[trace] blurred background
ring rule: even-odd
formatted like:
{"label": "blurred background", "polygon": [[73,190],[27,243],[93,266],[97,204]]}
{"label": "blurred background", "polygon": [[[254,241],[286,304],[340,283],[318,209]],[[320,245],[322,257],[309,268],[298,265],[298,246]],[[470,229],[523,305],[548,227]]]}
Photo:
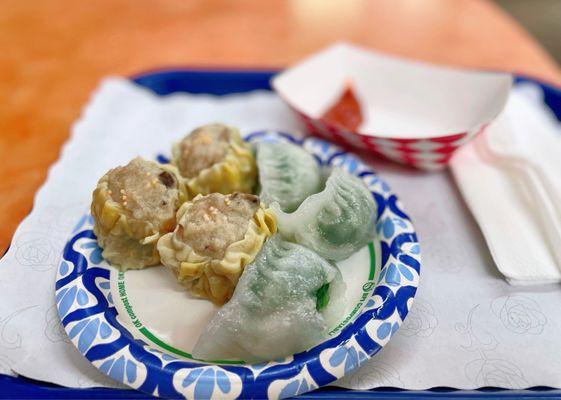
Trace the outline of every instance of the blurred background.
{"label": "blurred background", "polygon": [[494,1],[510,14],[530,32],[546,49],[556,60],[559,63],[561,63],[561,0],[496,0]]}
{"label": "blurred background", "polygon": [[347,41],[393,55],[442,64],[469,68],[511,71],[561,86],[561,0],[188,0],[154,0],[139,2],[124,0],[75,1],[67,0],[0,0],[0,162],[0,248],[6,248],[16,226],[31,208],[34,194],[45,178],[48,168],[59,156],[61,146],[67,140],[71,126],[102,79],[111,75],[130,76],[153,69],[178,67],[203,68],[284,68],[337,41]]}

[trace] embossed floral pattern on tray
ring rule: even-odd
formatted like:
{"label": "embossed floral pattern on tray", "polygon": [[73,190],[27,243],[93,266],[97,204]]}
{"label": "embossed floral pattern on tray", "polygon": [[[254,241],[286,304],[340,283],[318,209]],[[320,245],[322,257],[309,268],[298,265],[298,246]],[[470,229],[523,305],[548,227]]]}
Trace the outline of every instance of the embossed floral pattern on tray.
{"label": "embossed floral pattern on tray", "polygon": [[378,207],[376,235],[381,251],[381,270],[378,279],[358,316],[335,336],[309,350],[275,362],[250,365],[219,365],[198,363],[160,352],[142,341],[134,338],[118,320],[109,288],[110,267],[103,260],[92,229],[91,216],[84,216],[76,226],[64,249],[62,261],[59,265],[56,284],[56,298],[59,316],[71,341],[88,360],[103,372],[120,382],[147,393],[163,397],[210,398],[284,398],[300,394],[328,384],[354,370],[379,351],[390,339],[402,323],[410,309],[418,286],[420,271],[420,250],[414,228],[396,196],[384,181],[357,157],[325,141],[310,137],[301,140],[287,133],[264,131],[248,135],[247,140],[253,143],[263,140],[274,141],[289,141],[300,145],[312,154],[323,166],[338,166],[361,178],[371,191]]}

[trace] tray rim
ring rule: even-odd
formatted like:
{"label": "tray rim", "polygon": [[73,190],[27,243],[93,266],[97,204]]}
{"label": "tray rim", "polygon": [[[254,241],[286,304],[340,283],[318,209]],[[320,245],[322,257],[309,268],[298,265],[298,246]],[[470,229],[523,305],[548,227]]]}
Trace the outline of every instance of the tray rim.
{"label": "tray rim", "polygon": [[[379,388],[363,391],[336,389],[328,386],[298,397],[307,399],[318,398],[331,398],[335,396],[339,398],[353,398],[357,396],[382,399],[389,398],[400,398],[414,396],[424,397],[431,396],[442,398],[484,398],[519,397],[561,398],[561,389],[542,386],[519,390],[496,388],[482,388],[475,390],[462,390],[444,387],[437,387],[420,391],[392,388]],[[89,389],[67,388],[51,383],[35,380],[21,376],[15,377],[0,373],[0,387],[3,393],[23,398],[80,398],[102,397],[113,398],[149,398],[149,396],[131,389],[87,388]],[[245,76],[257,81],[250,90],[271,90],[268,80],[281,69],[273,68],[238,68],[177,66],[145,70],[132,75],[130,79],[139,84],[145,79],[151,76],[172,73],[179,73],[183,75],[199,78],[203,77],[207,85],[216,77],[229,80],[234,82]],[[544,101],[561,120],[561,86],[555,86],[530,76],[518,74],[515,77],[515,85],[521,82],[531,82],[539,85],[544,92]],[[217,94],[211,91],[198,91],[184,90],[187,92]],[[261,84],[264,80],[268,84]]]}

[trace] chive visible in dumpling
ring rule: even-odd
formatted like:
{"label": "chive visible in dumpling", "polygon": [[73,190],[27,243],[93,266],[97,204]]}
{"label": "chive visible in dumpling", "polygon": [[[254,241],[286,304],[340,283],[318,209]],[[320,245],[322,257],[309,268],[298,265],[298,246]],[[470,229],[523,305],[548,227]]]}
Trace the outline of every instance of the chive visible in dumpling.
{"label": "chive visible in dumpling", "polygon": [[329,296],[329,283],[327,283],[322,286],[316,291],[316,308],[318,311],[322,311],[328,304],[330,299]]}
{"label": "chive visible in dumpling", "polygon": [[276,201],[284,212],[293,212],[309,196],[321,190],[322,180],[320,168],[313,156],[301,147],[291,143],[281,142],[261,142],[256,145],[257,163],[259,171],[260,197],[267,205]]}
{"label": "chive visible in dumpling", "polygon": [[329,330],[339,322],[345,303],[344,295],[345,285],[337,267],[311,250],[297,244],[284,241],[278,234],[267,241],[253,262],[246,266],[231,300],[219,310],[201,335],[193,350],[195,356],[202,359],[232,359],[253,362],[275,359],[305,350],[317,344],[327,337]]}
{"label": "chive visible in dumpling", "polygon": [[360,179],[338,168],[334,168],[326,183],[324,190],[307,198],[295,212],[289,213],[283,212],[278,204],[271,204],[277,218],[279,231],[287,239],[308,247],[329,260],[340,261],[347,258],[373,239],[376,213],[376,205],[370,191]]}

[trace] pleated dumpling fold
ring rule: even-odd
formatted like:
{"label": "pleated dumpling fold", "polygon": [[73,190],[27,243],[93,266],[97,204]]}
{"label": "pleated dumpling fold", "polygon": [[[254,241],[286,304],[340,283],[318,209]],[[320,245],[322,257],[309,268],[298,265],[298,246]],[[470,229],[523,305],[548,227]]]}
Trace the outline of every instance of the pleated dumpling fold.
{"label": "pleated dumpling fold", "polygon": [[180,179],[177,169],[170,165],[164,165],[137,157],[126,165],[112,169],[100,178],[92,197],[91,211],[94,221],[94,232],[103,251],[103,257],[121,270],[138,269],[159,263],[159,256],[156,248],[156,244],[161,235],[171,231],[175,228],[175,214],[180,206],[187,198],[186,190]]}
{"label": "pleated dumpling fold", "polygon": [[277,219],[279,233],[289,240],[305,246],[313,250],[321,256],[329,260],[342,261],[373,240],[377,208],[373,196],[361,179],[339,168],[334,168],[326,182],[324,190],[309,197],[292,213],[286,213],[282,211],[279,204],[273,202],[271,206]]}
{"label": "pleated dumpling fold", "polygon": [[250,194],[237,192],[229,195],[214,193],[205,196],[199,195],[182,206],[177,213],[177,225],[173,233],[166,234],[158,241],[158,249],[163,264],[171,269],[179,281],[195,296],[209,299],[216,304],[223,304],[229,300],[246,265],[253,260],[267,238],[276,232],[276,222],[272,213],[261,204],[258,197]]}
{"label": "pleated dumpling fold", "polygon": [[256,145],[257,163],[259,172],[260,198],[266,205],[276,201],[284,212],[293,212],[309,196],[321,190],[322,186],[322,176],[319,164],[312,155],[301,147],[291,143],[283,142],[261,142]]}
{"label": "pleated dumpling fold", "polygon": [[223,124],[211,124],[197,128],[179,142],[173,145],[171,163],[177,167],[186,184],[191,198],[199,194],[221,193],[226,194],[237,192],[251,193],[256,183],[257,171],[251,146],[243,141],[237,129]]}
{"label": "pleated dumpling fold", "polygon": [[247,266],[242,276],[231,300],[219,310],[200,336],[193,350],[193,354],[200,359],[211,360],[242,360],[248,362],[268,361],[306,350],[328,337],[330,329],[337,325],[345,308],[345,284],[337,267],[311,250],[297,244],[284,241],[278,234],[265,243],[261,251],[252,263]]}

